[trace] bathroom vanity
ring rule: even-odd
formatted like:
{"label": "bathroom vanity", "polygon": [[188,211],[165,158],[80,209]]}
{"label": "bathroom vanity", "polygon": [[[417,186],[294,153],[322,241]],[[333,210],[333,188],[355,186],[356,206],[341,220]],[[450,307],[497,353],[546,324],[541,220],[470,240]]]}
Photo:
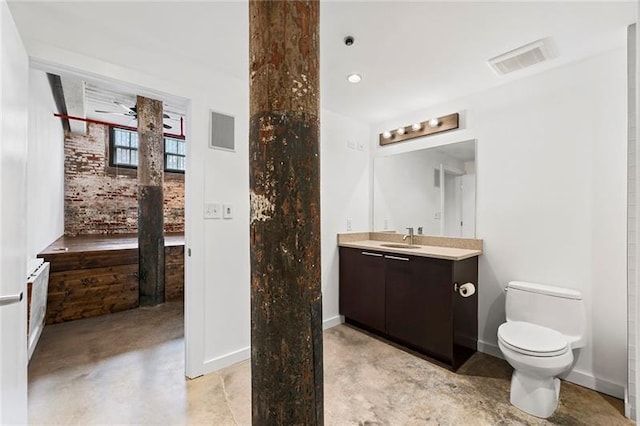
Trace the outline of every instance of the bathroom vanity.
{"label": "bathroom vanity", "polygon": [[[478,257],[481,253],[481,241],[479,249],[422,245],[420,240],[413,247],[394,241],[402,236],[395,234],[370,235],[360,240],[354,237],[339,238],[340,266],[340,291],[339,310],[347,322],[445,363],[456,371],[477,349],[477,291],[471,295],[459,289],[463,284],[472,283],[475,289],[478,283]],[[381,238],[389,241],[382,241],[370,238]]]}

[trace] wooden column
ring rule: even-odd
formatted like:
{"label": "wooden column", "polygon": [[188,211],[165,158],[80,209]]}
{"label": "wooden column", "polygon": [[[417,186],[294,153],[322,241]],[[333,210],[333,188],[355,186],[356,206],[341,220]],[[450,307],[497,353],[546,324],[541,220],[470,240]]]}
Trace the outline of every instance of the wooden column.
{"label": "wooden column", "polygon": [[163,190],[164,168],[163,109],[161,101],[138,96],[137,101],[138,127],[138,231],[139,253],[139,293],[141,306],[151,306],[164,302],[165,293],[164,272],[164,228],[163,213],[164,201]]}
{"label": "wooden column", "polygon": [[323,421],[322,315],[320,261],[319,66],[319,1],[267,1],[253,0],[249,2],[250,24],[250,179],[251,219],[250,223],[251,279],[252,419],[254,425],[321,425]]}

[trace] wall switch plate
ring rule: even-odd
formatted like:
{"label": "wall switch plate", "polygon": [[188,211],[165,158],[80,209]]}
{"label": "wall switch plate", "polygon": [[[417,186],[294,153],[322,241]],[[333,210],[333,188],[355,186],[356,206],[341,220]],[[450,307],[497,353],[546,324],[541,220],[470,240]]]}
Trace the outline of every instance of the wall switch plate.
{"label": "wall switch plate", "polygon": [[233,217],[233,204],[229,203],[225,203],[224,205],[223,203],[223,218],[226,219],[232,219]]}
{"label": "wall switch plate", "polygon": [[441,213],[442,212],[438,211],[436,213],[435,211],[434,219],[438,220],[441,219]]}
{"label": "wall switch plate", "polygon": [[356,149],[356,145],[355,141],[351,140],[348,140],[347,143],[349,149],[354,149],[354,150]]}
{"label": "wall switch plate", "polygon": [[204,218],[207,219],[220,219],[221,217],[221,208],[219,203],[208,203],[206,204],[205,205],[204,214]]}
{"label": "wall switch plate", "polygon": [[352,220],[353,219],[349,218],[347,220],[347,231],[352,231]]}
{"label": "wall switch plate", "polygon": [[358,141],[357,145],[357,149],[360,151],[364,151],[365,149],[365,145],[364,141]]}

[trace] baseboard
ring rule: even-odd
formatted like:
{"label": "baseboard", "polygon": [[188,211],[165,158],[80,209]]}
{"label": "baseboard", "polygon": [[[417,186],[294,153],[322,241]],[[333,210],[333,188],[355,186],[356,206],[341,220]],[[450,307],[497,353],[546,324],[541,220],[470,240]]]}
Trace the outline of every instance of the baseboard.
{"label": "baseboard", "polygon": [[498,346],[496,344],[485,342],[481,340],[478,340],[477,345],[478,351],[484,353],[488,354],[501,359],[504,359],[504,357]]}
{"label": "baseboard", "polygon": [[[224,368],[239,362],[249,359],[251,355],[250,347],[246,347],[212,359],[205,361],[204,366],[204,375]],[[327,319],[323,321],[323,331],[343,323],[345,318],[337,314],[337,316]]]}
{"label": "baseboard", "polygon": [[605,380],[597,378],[590,374],[579,370],[573,369],[572,372],[561,378],[568,381],[597,391],[623,400],[625,396],[625,386]]}
{"label": "baseboard", "polygon": [[339,315],[323,320],[323,330],[325,330],[334,327],[343,323],[344,323],[344,317],[340,315]]}
{"label": "baseboard", "polygon": [[[570,373],[565,376],[561,377],[562,379],[581,386],[621,399],[625,399],[625,386],[602,379],[597,378],[591,374],[579,370],[573,369]],[[503,359],[504,358],[499,348],[496,344],[485,342],[478,339],[478,351],[484,353]]]}
{"label": "baseboard", "polygon": [[204,362],[204,375],[221,369],[242,361],[249,359],[251,355],[251,351],[250,346],[243,348],[218,357],[208,360]]}

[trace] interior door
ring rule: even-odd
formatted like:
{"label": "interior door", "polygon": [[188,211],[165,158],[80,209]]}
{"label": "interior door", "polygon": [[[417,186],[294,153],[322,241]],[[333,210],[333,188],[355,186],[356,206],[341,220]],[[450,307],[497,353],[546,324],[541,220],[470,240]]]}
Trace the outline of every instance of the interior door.
{"label": "interior door", "polygon": [[[0,0],[0,186],[0,424],[23,424],[27,422],[27,344],[26,335],[27,313],[25,297],[20,300],[19,294],[26,295],[26,179],[28,88],[28,59],[5,0]],[[18,301],[11,300],[16,294]]]}

